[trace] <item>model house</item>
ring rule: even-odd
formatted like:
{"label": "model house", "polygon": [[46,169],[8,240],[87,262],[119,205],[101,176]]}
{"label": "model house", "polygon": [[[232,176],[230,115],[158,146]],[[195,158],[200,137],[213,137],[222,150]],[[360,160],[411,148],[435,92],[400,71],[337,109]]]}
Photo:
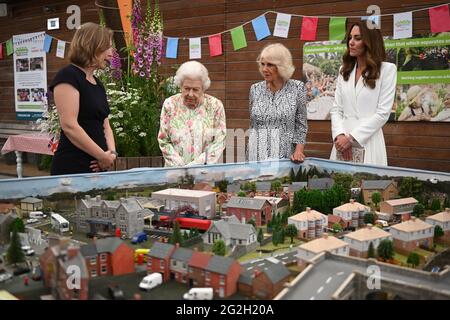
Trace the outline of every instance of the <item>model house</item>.
{"label": "model house", "polygon": [[43,200],[41,199],[36,198],[32,197],[28,197],[26,198],[21,200],[20,205],[20,212],[19,216],[22,218],[26,218],[29,217],[29,212],[34,211],[42,211],[43,207]]}
{"label": "model house", "polygon": [[[88,289],[89,275],[85,260],[81,253],[79,247],[69,246],[69,238],[53,238],[49,237],[49,246],[45,252],[39,257],[40,267],[43,275],[44,287],[51,288],[53,294],[56,299],[65,300],[88,300]],[[79,273],[79,290],[68,286],[73,282],[73,277],[74,267]]]}
{"label": "model house", "polygon": [[392,235],[395,250],[403,254],[407,255],[415,249],[419,247],[433,248],[434,226],[419,219],[413,216],[410,220],[391,226],[390,231]]}
{"label": "model house", "polygon": [[303,268],[309,261],[322,252],[327,251],[336,254],[344,255],[349,256],[349,245],[348,243],[337,238],[332,236],[329,236],[328,233],[324,233],[322,237],[308,242],[303,244],[298,247],[298,255],[297,253],[298,263],[299,267]]}
{"label": "model house", "polygon": [[389,214],[392,220],[405,221],[410,219],[412,213],[414,208],[419,202],[415,199],[410,197],[408,198],[396,199],[392,200],[388,200],[380,203],[380,212],[385,214]]}
{"label": "model house", "polygon": [[387,239],[392,241],[392,235],[388,232],[385,231],[377,227],[373,227],[371,224],[367,224],[367,227],[358,230],[345,235],[343,240],[349,244],[350,248],[350,255],[363,258],[367,258],[369,248],[371,242],[375,251],[378,247],[379,243],[383,240]]}
{"label": "model house", "polygon": [[289,204],[288,200],[284,199],[281,197],[272,197],[258,196],[253,197],[256,199],[262,199],[266,200],[271,204],[272,208],[272,217],[276,214],[281,214],[288,210]]}
{"label": "model house", "polygon": [[87,195],[81,200],[76,212],[76,218],[77,230],[80,232],[91,233],[95,234],[101,232],[114,234],[116,227],[120,229],[121,233],[131,239],[136,233],[144,231],[144,220],[154,215],[149,209],[145,209],[141,202],[134,198],[121,198],[120,201],[112,201],[102,200],[100,196],[93,198]]}
{"label": "model house", "polygon": [[360,227],[364,225],[364,215],[370,212],[370,207],[363,205],[358,202],[354,201],[354,199],[350,199],[350,202],[342,205],[333,209],[333,215],[341,217],[345,225],[345,228],[353,227],[355,228]]}
{"label": "model house", "polygon": [[238,284],[239,292],[250,297],[256,297],[260,299],[269,300],[273,299],[280,291],[284,289],[284,284],[290,279],[290,271],[281,261],[272,258],[264,259],[264,266],[257,266],[247,269],[241,273]]}
{"label": "model house", "polygon": [[256,187],[256,196],[261,196],[270,197],[271,195],[271,183],[269,182],[257,182],[255,183]]}
{"label": "model house", "polygon": [[232,197],[226,205],[226,213],[228,216],[235,215],[239,221],[247,222],[254,218],[257,228],[268,223],[272,218],[272,207],[268,200],[243,197]]}
{"label": "model house", "polygon": [[201,252],[194,250],[190,260],[189,259],[188,265],[189,283],[189,287],[205,287],[205,273],[204,271],[208,265],[212,255],[207,253]]}
{"label": "model house", "polygon": [[168,281],[170,278],[170,259],[174,251],[177,249],[176,246],[167,243],[155,242],[152,247],[149,253],[148,252],[147,267],[148,273],[152,273],[157,272],[163,274],[163,281]]}
{"label": "model house", "polygon": [[209,229],[202,235],[203,242],[205,248],[211,248],[216,240],[220,239],[224,241],[226,246],[231,249],[235,246],[241,246],[245,248],[247,252],[253,251],[258,247],[257,238],[257,233],[253,225],[240,222],[234,215],[223,217],[221,220],[213,221]]}
{"label": "model house", "polygon": [[198,211],[199,215],[204,216],[210,218],[216,215],[216,193],[211,191],[206,191],[183,189],[178,189],[170,188],[165,190],[157,191],[152,193],[152,199],[159,199],[163,201],[166,210],[176,210],[182,207],[189,206]]}
{"label": "model house", "polygon": [[304,239],[314,239],[322,236],[324,230],[328,225],[328,216],[321,213],[308,207],[305,211],[302,212],[288,218],[288,224],[292,224],[295,225],[298,231],[298,237]]}
{"label": "model house", "polygon": [[288,193],[290,205],[292,206],[294,202],[294,198],[295,192],[300,191],[298,190],[306,189],[308,184],[307,182],[292,182],[288,187]]}
{"label": "model house", "polygon": [[431,216],[429,216],[424,220],[428,223],[434,226],[440,226],[444,232],[443,236],[438,239],[441,241],[450,242],[450,208],[446,208],[445,211],[436,214]]}
{"label": "model house", "polygon": [[15,205],[16,204],[10,203],[0,203],[0,215],[2,214],[6,214],[10,213],[19,214],[19,211]]}
{"label": "model house", "polygon": [[344,229],[347,228],[347,225],[341,217],[332,214],[328,214],[330,215],[327,215],[328,221],[328,227],[329,229],[333,229],[333,227],[335,224],[339,224],[343,230]]}
{"label": "model house", "polygon": [[96,240],[91,244],[80,246],[80,252],[85,259],[89,275],[91,278],[99,276],[114,276],[131,273],[135,272],[134,261],[134,250],[127,245],[127,244],[117,237],[110,237]]}
{"label": "model house", "polygon": [[241,270],[241,265],[235,260],[231,258],[214,255],[210,259],[208,264],[204,270],[205,284],[206,287],[212,287],[214,290],[214,294],[221,298],[229,297],[237,292],[237,285]]}
{"label": "model house", "polygon": [[308,180],[308,184],[307,188],[310,190],[317,190],[324,191],[328,190],[332,188],[334,184],[334,180],[331,178],[309,178]]}
{"label": "model house", "polygon": [[170,258],[170,278],[175,280],[181,283],[187,283],[188,277],[188,271],[189,269],[188,264],[191,259],[194,252],[193,250],[179,247],[178,243],[175,250]]}
{"label": "model house", "polygon": [[381,197],[381,201],[385,201],[393,199],[398,196],[398,192],[397,183],[392,180],[362,180],[361,185],[361,191],[363,195],[364,203],[368,205],[372,205],[372,194],[376,192],[380,193]]}

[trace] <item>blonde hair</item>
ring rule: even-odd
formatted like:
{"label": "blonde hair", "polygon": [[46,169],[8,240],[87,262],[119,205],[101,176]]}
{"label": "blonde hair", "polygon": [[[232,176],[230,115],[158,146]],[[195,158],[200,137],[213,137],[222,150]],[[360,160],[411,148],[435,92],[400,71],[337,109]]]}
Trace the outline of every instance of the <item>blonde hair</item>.
{"label": "blonde hair", "polygon": [[89,22],[84,24],[76,31],[71,43],[69,51],[69,58],[71,62],[81,67],[97,66],[97,56],[101,53],[109,49],[111,45],[111,41],[114,33],[109,28],[101,26],[95,23]]}
{"label": "blonde hair", "polygon": [[174,82],[180,89],[183,83],[186,78],[193,80],[200,80],[202,83],[202,88],[205,92],[210,86],[211,81],[209,77],[207,68],[204,65],[197,61],[189,61],[182,64],[178,69],[174,78]]}
{"label": "blonde hair", "polygon": [[285,81],[291,78],[295,70],[293,63],[292,56],[288,48],[286,48],[282,43],[278,43],[268,45],[264,48],[258,57],[256,61],[258,64],[261,75],[263,75],[261,61],[264,58],[268,62],[272,64],[277,66],[278,73]]}

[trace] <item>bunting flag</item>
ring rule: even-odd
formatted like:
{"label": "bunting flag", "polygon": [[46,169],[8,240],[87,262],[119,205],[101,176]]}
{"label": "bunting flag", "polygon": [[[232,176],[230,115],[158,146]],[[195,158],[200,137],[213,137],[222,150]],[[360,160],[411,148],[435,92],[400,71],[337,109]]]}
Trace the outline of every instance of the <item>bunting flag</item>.
{"label": "bunting flag", "polygon": [[58,57],[64,59],[65,53],[65,48],[66,42],[62,40],[58,40],[57,44],[57,48],[56,57]]}
{"label": "bunting flag", "polygon": [[318,22],[318,17],[303,17],[302,22],[302,26],[300,39],[304,41],[316,41]]}
{"label": "bunting flag", "polygon": [[132,32],[131,31],[131,22],[130,18],[132,14],[132,0],[117,0],[117,2],[119,9],[122,27],[122,29],[124,32],[124,36],[127,46],[129,46],[131,39]]}
{"label": "bunting flag", "polygon": [[265,16],[263,15],[262,15],[252,20],[252,24],[256,37],[257,41],[259,41],[271,35],[267,21]]}
{"label": "bunting flag", "polygon": [[167,38],[166,51],[166,58],[170,58],[175,59],[177,58],[178,44],[178,38]]}
{"label": "bunting flag", "polygon": [[12,39],[10,39],[6,41],[6,52],[7,56],[11,55],[12,54],[14,50],[13,47],[13,43]]}
{"label": "bunting flag", "polygon": [[0,43],[0,60],[4,58],[3,49],[3,43]]}
{"label": "bunting flag", "polygon": [[447,4],[441,6],[429,9],[430,28],[432,33],[445,32],[450,31],[450,19],[449,8]]}
{"label": "bunting flag", "polygon": [[345,38],[346,30],[346,18],[344,17],[332,17],[330,18],[329,27],[329,40],[342,40]]}
{"label": "bunting flag", "polygon": [[231,34],[233,45],[234,50],[236,51],[245,47],[247,47],[247,44],[245,35],[244,30],[242,25],[231,30]]}
{"label": "bunting flag", "polygon": [[212,57],[222,55],[222,38],[221,34],[217,34],[215,35],[209,36],[209,44],[210,56]]}
{"label": "bunting flag", "polygon": [[393,30],[394,34],[393,37],[394,39],[411,38],[412,36],[413,27],[412,12],[407,12],[403,13],[397,14],[394,15],[393,24]]}
{"label": "bunting flag", "polygon": [[47,53],[51,52],[50,51],[51,46],[52,42],[52,37],[47,34],[45,34],[44,42],[43,46],[43,50]]}
{"label": "bunting flag", "polygon": [[290,26],[291,16],[292,15],[281,13],[277,13],[277,16],[274,30],[273,35],[277,37],[287,38],[288,36]]}
{"label": "bunting flag", "polygon": [[197,37],[199,38],[190,38],[189,41],[189,58],[190,60],[195,59],[201,59],[201,38]]}

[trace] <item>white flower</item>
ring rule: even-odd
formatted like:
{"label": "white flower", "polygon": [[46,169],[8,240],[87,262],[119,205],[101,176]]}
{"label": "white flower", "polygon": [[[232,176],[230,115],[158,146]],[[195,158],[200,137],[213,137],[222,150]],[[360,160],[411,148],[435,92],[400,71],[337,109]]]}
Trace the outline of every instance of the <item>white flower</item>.
{"label": "white flower", "polygon": [[126,134],[123,132],[122,132],[117,135],[120,137],[124,137]]}
{"label": "white flower", "polygon": [[147,134],[144,132],[140,132],[139,135],[141,137],[146,137]]}

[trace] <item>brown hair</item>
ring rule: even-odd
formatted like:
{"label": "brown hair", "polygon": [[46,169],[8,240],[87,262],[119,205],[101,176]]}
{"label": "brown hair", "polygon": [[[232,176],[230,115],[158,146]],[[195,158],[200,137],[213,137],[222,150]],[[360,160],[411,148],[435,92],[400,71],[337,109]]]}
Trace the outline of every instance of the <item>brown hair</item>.
{"label": "brown hair", "polygon": [[345,38],[347,49],[343,56],[343,65],[340,72],[346,82],[347,81],[357,61],[356,57],[350,56],[349,49],[350,34],[354,26],[358,26],[360,30],[361,36],[365,49],[366,68],[362,73],[364,83],[368,85],[370,88],[374,89],[376,85],[376,81],[380,76],[380,71],[382,62],[385,61],[386,57],[384,42],[381,33],[380,29],[369,29],[367,26],[366,21],[361,21],[352,24],[348,30]]}
{"label": "brown hair", "polygon": [[104,51],[110,48],[113,32],[109,28],[101,26],[95,23],[89,22],[83,24],[75,33],[75,34],[70,45],[69,54],[69,58],[71,62],[83,68],[97,65],[97,56]]}

